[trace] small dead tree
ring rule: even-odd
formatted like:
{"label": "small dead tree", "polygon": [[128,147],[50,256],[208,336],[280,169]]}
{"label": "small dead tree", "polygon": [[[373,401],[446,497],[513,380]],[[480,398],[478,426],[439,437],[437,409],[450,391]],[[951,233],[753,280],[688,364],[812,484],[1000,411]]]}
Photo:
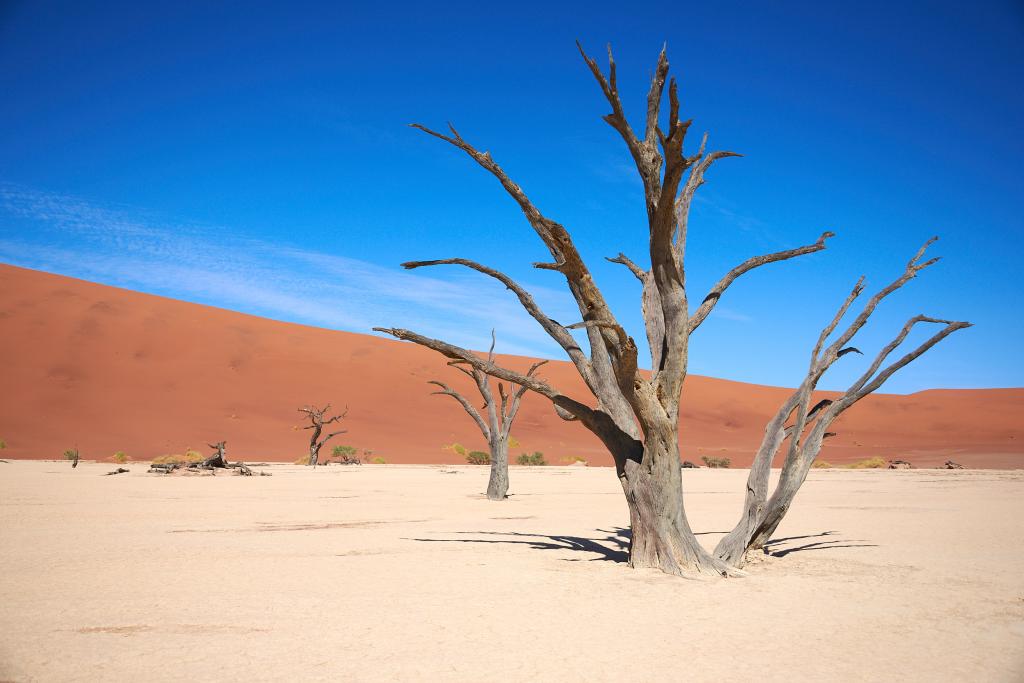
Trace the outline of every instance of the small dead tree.
{"label": "small dead tree", "polygon": [[[464,360],[452,360],[448,365],[472,378],[484,402],[485,419],[468,399],[441,381],[433,380],[428,382],[441,388],[433,394],[450,396],[459,402],[476,423],[488,443],[490,454],[490,473],[486,496],[491,500],[502,500],[506,498],[509,485],[508,474],[508,452],[511,427],[520,407],[521,400],[527,389],[520,385],[513,393],[511,385],[507,393],[503,383],[497,383],[500,403],[496,401],[490,386],[490,378],[488,374],[476,366],[464,367],[469,364]],[[492,341],[487,358],[487,363],[494,363],[495,336],[492,329]],[[526,373],[526,377],[533,377],[538,368],[548,361],[540,361],[533,364]]]}
{"label": "small dead tree", "polygon": [[[651,356],[651,374],[639,372],[637,345],[614,316],[566,228],[542,213],[489,154],[478,150],[449,125],[449,135],[413,123],[413,127],[453,145],[494,176],[518,205],[551,254],[552,261],[533,265],[561,274],[577,304],[583,320],[564,326],[545,314],[526,290],[504,274],[473,261],[456,258],[405,263],[406,268],[458,264],[498,280],[516,295],[525,309],[567,353],[594,400],[575,398],[537,377],[515,372],[465,349],[400,328],[374,328],[395,337],[422,345],[489,375],[524,387],[549,399],[562,419],[577,420],[599,438],[611,453],[630,513],[631,533],[629,562],[632,567],[653,567],[671,574],[736,575],[748,551],[762,548],[788,510],[832,424],[846,410],[945,337],[970,324],[918,316],[910,320],[845,394],[833,401],[813,404],[813,392],[824,371],[854,350],[848,345],[882,300],[938,259],[920,262],[929,241],[909,263],[903,275],[871,297],[855,320],[832,343],[825,345],[864,288],[861,280],[817,339],[807,377],[770,420],[750,472],[742,520],[713,553],[703,548],[691,529],[684,509],[679,446],[680,395],[687,372],[689,341],[732,284],[744,274],[759,267],[824,250],[831,231],[805,246],[749,258],[725,274],[692,309],[688,298],[684,266],[689,213],[695,195],[712,163],[737,153],[706,150],[707,134],[693,154],[684,153],[684,140],[692,121],[681,119],[676,82],[668,79],[669,63],[662,49],[647,96],[643,128],[635,130],[627,119],[617,89],[616,66],[609,48],[608,74],[577,45],[612,111],[603,118],[623,140],[642,181],[647,220],[649,269],[620,254],[609,260],[626,267],[641,283],[641,304]],[[942,329],[898,360],[884,364],[917,323],[938,323]],[[780,482],[768,498],[768,473],[773,459],[788,439]],[[573,337],[572,329],[584,329],[589,345],[589,355]],[[667,84],[668,110],[664,128],[660,119]]]}
{"label": "small dead tree", "polygon": [[207,444],[212,449],[214,449],[214,453],[198,464],[198,467],[205,468],[225,468],[229,466],[226,456],[226,441],[221,441],[214,444]]}
{"label": "small dead tree", "polygon": [[348,407],[341,413],[329,418],[325,417],[330,410],[330,403],[323,408],[318,408],[313,405],[307,405],[297,410],[307,416],[311,424],[302,429],[312,430],[309,446],[309,465],[315,468],[318,463],[319,453],[321,449],[330,439],[347,431],[341,430],[329,433],[320,438],[325,426],[343,420],[347,415]]}

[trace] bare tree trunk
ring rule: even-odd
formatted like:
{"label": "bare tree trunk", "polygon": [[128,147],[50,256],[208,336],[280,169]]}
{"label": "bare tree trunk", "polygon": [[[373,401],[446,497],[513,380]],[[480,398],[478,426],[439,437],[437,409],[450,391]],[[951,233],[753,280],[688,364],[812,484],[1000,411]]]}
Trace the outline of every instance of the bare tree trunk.
{"label": "bare tree trunk", "polygon": [[[318,457],[320,448],[318,444],[314,442],[310,444],[310,451],[309,466],[316,467],[318,463]],[[319,436],[319,432],[314,433],[314,440]]]}
{"label": "bare tree trunk", "polygon": [[491,454],[490,473],[487,494],[489,500],[504,500],[507,496],[509,485],[508,462],[508,439],[506,435],[492,440],[489,445]]}
{"label": "bare tree trunk", "polygon": [[629,509],[632,534],[629,552],[629,565],[635,568],[655,568],[669,574],[681,576],[699,574],[726,576],[737,573],[705,550],[700,544],[689,525],[682,503],[683,497],[678,441],[670,425],[655,433],[647,432],[642,461],[627,459],[620,479]]}

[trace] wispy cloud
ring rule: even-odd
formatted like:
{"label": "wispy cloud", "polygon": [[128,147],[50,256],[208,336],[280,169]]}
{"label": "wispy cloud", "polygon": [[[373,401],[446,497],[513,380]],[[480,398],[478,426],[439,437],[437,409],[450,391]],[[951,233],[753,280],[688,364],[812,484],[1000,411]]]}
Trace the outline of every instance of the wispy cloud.
{"label": "wispy cloud", "polygon": [[[290,244],[251,239],[237,231],[219,226],[202,226],[171,220],[134,207],[101,205],[79,198],[0,183],[0,259],[14,264],[289,321],[365,333],[374,325],[406,327],[474,349],[487,348],[491,326],[497,330],[500,352],[526,355],[557,356],[560,351],[503,287],[475,274],[453,270],[438,278],[360,260],[308,250]],[[569,319],[578,314],[568,296],[554,290],[531,286],[531,291],[550,315]]]}

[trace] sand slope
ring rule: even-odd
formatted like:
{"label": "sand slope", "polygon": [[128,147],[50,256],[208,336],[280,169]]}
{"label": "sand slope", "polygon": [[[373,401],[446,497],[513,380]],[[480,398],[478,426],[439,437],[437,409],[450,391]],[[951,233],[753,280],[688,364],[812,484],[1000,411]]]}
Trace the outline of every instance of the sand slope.
{"label": "sand slope", "polygon": [[[691,582],[648,570],[631,570],[622,563],[628,512],[611,468],[514,468],[511,499],[500,503],[485,500],[486,468],[460,467],[455,475],[434,467],[393,465],[340,468],[271,467],[274,477],[159,478],[140,465],[117,477],[99,476],[111,466],[15,461],[0,468],[0,680],[25,681],[892,681],[1021,681],[1024,673],[1024,551],[1017,541],[1023,533],[1024,473],[990,471],[814,471],[778,533],[774,556],[750,566],[748,578]],[[701,540],[711,547],[739,516],[745,471],[686,470],[687,508]]]}
{"label": "sand slope", "polygon": [[[426,380],[441,377],[458,386],[462,377],[445,367],[443,359],[432,352],[395,341],[280,322],[0,264],[0,356],[4,361],[3,391],[0,395],[0,437],[9,443],[3,458],[53,458],[77,444],[85,458],[102,459],[121,449],[135,459],[145,459],[226,438],[231,456],[252,460],[293,460],[304,452],[306,440],[296,408],[309,401],[349,406],[348,433],[336,441],[369,450],[391,463],[459,462],[460,458],[441,446],[456,441],[477,449],[484,445],[472,422],[450,398],[431,396]],[[929,391],[907,396],[880,395],[865,400],[837,423],[838,437],[828,442],[821,457],[834,463],[869,457],[902,458],[927,467],[951,458],[973,467],[1020,467],[1024,462],[1020,416],[1024,411],[1024,389],[961,391]],[[702,455],[727,456],[737,466],[748,464],[768,418],[788,391],[691,375],[686,384],[684,456],[695,461]],[[558,420],[545,400],[528,395],[513,433],[528,451],[541,450],[552,464],[577,455],[595,464],[611,463],[599,444],[584,428]],[[546,365],[542,374],[557,386],[584,395],[572,366],[559,362]],[[502,361],[525,370],[531,359],[506,357]]]}

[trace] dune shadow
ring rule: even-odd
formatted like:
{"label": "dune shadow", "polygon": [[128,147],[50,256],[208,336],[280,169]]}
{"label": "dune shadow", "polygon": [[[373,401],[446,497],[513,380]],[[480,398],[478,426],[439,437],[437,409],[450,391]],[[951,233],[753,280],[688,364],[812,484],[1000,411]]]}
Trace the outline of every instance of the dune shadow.
{"label": "dune shadow", "polygon": [[826,540],[818,540],[794,546],[783,546],[793,541],[798,541],[810,539],[818,539],[839,533],[831,530],[819,533],[800,536],[795,536],[773,539],[765,543],[764,550],[765,554],[780,558],[796,552],[837,548],[877,547],[877,544],[864,542],[860,539],[845,539],[841,538]]}
{"label": "dune shadow", "polygon": [[597,529],[596,532],[605,536],[594,538],[555,534],[535,534],[519,532],[455,532],[453,533],[477,536],[485,536],[489,538],[414,538],[409,540],[421,542],[464,543],[503,544],[525,545],[538,550],[572,551],[596,555],[590,558],[562,558],[566,561],[608,561],[622,563],[628,561],[628,551],[630,540],[630,529],[616,527],[611,530]]}

